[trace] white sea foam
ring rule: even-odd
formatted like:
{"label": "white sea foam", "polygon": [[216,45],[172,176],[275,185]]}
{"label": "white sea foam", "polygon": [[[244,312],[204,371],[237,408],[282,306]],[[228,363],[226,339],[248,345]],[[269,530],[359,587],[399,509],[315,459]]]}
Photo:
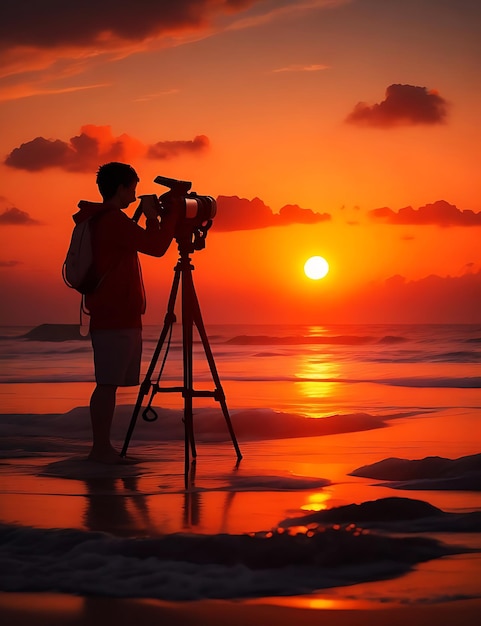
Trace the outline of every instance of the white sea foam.
{"label": "white sea foam", "polygon": [[207,598],[237,598],[267,595],[293,595],[309,593],[315,590],[398,576],[411,570],[416,563],[467,551],[462,548],[452,548],[427,538],[394,538],[364,533],[352,527],[291,535],[279,532],[250,535],[172,535],[151,539],[120,539],[104,533],[69,530],[44,530],[0,525],[0,590],[5,591],[48,591],[117,597],[146,597],[173,600],[193,600]]}

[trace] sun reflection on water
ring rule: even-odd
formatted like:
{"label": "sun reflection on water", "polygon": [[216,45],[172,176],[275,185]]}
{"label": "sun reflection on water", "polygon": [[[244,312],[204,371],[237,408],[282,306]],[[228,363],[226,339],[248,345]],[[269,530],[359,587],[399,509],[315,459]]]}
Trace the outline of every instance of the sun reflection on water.
{"label": "sun reflection on water", "polygon": [[[316,400],[327,400],[335,395],[336,380],[339,378],[340,370],[339,364],[331,360],[326,360],[325,355],[316,356],[311,354],[302,356],[299,362],[295,376],[300,380],[294,384],[298,390],[300,395],[311,401]],[[316,403],[310,403],[305,406],[304,413],[306,417],[315,418],[323,417],[324,415],[320,414],[319,407]]]}
{"label": "sun reflection on water", "polygon": [[307,503],[301,506],[301,510],[306,511],[317,512],[328,508],[327,504],[331,497],[330,493],[319,492],[315,492],[307,495]]}
{"label": "sun reflection on water", "polygon": [[319,337],[327,334],[330,332],[329,329],[321,325],[313,325],[308,327],[308,335],[306,336],[313,337]]}

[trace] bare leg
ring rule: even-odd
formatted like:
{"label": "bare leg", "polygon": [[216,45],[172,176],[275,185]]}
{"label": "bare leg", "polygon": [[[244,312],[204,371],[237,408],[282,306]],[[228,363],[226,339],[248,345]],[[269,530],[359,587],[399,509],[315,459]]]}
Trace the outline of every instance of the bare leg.
{"label": "bare leg", "polygon": [[116,395],[117,387],[112,385],[97,385],[92,394],[90,401],[90,411],[92,430],[92,436],[93,442],[91,451],[89,455],[89,459],[100,462],[109,464],[113,464],[121,462],[119,454],[112,445],[110,441],[110,434],[116,402]]}

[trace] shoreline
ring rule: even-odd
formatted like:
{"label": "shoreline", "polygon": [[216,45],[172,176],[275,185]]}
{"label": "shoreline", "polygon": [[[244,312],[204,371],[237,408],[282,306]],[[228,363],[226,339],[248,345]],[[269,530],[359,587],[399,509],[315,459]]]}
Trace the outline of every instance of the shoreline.
{"label": "shoreline", "polygon": [[4,623],[19,626],[30,626],[33,622],[37,626],[101,626],[108,620],[118,626],[150,626],[154,624],[174,624],[178,626],[226,626],[246,626],[266,626],[273,623],[279,626],[323,626],[359,626],[360,622],[374,626],[424,626],[431,624],[438,626],[474,626],[478,621],[481,610],[481,600],[457,600],[427,605],[384,607],[380,605],[375,607],[361,605],[355,608],[298,608],[267,603],[263,600],[255,601],[203,601],[184,603],[176,603],[153,600],[116,599],[52,594],[26,594],[2,593],[0,597],[0,615]]}
{"label": "shoreline", "polygon": [[[67,412],[3,415],[0,422],[4,431],[2,473],[6,480],[0,498],[3,523],[20,525],[9,548],[4,544],[7,581],[0,596],[0,615],[5,624],[63,626],[137,623],[258,625],[277,624],[352,626],[368,620],[375,626],[436,623],[475,625],[479,616],[481,599],[479,582],[481,537],[472,520],[481,510],[481,493],[465,482],[474,466],[466,456],[479,454],[479,408],[472,408],[475,390],[404,389],[360,384],[353,390],[342,384],[344,393],[351,393],[340,410],[320,425],[338,424],[323,436],[279,437],[293,420],[287,404],[300,401],[304,387],[296,387],[294,395],[271,402],[278,383],[262,384],[269,393],[257,409],[235,408],[233,417],[244,457],[238,466],[230,441],[216,441],[220,429],[202,407],[197,416],[199,450],[195,478],[185,490],[181,419],[178,409],[165,409],[158,425],[138,424],[134,444],[144,462],[124,471],[86,463],[83,457],[89,446],[88,410],[81,404]],[[227,569],[217,560],[238,548],[236,535],[296,525],[340,523],[322,518],[330,510],[349,517],[352,533],[343,530],[333,541],[315,551],[322,559],[329,555],[336,560],[315,582],[308,567],[290,572],[288,581],[275,579],[267,566],[260,572],[243,564]],[[179,534],[212,535],[218,551],[209,553],[208,568],[156,563],[155,568],[143,556],[144,539],[160,546],[159,538],[167,534],[177,537],[168,549],[183,549]],[[455,546],[456,553],[448,557],[439,552],[404,574],[400,568],[409,554],[405,546],[388,546],[395,571],[386,572],[386,534],[406,534],[424,549],[432,540]],[[121,442],[131,415],[131,404],[123,397],[114,426],[115,437]],[[29,389],[29,399],[49,407],[51,385],[41,384]],[[403,518],[391,500],[404,497],[409,515],[422,504],[419,520]],[[85,386],[56,389],[55,398],[72,401]],[[293,555],[290,564],[305,563],[295,539],[281,553]],[[451,482],[440,483],[440,462],[456,479],[458,488],[453,491]],[[360,580],[350,578],[351,556],[357,555]],[[361,517],[376,500],[381,513],[374,519]],[[386,427],[358,429],[374,418]],[[326,396],[330,406],[342,392],[336,385],[334,397]],[[435,481],[432,477],[432,463],[436,463]],[[261,420],[264,436],[258,439]],[[158,599],[146,599],[151,591]],[[228,595],[230,585],[236,594]]]}

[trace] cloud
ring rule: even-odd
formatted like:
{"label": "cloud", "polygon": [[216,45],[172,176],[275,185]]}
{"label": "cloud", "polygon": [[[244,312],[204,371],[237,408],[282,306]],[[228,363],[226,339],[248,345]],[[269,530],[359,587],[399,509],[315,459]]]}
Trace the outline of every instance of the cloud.
{"label": "cloud", "polygon": [[293,64],[273,70],[275,73],[290,72],[312,72],[321,71],[329,68],[329,66],[322,64],[310,64],[306,65],[298,64]]}
{"label": "cloud", "polygon": [[481,271],[468,271],[464,275],[456,277],[431,275],[419,280],[409,281],[401,276],[393,276],[381,285],[375,286],[363,294],[363,302],[369,302],[369,312],[375,311],[378,318],[390,319],[394,321],[425,323],[478,323],[480,319],[479,306],[481,299]]}
{"label": "cloud", "polygon": [[[0,101],[53,93],[64,88],[76,90],[71,78],[81,75],[96,65],[125,58],[133,54],[175,46],[208,37],[222,28],[223,21],[262,2],[258,0],[148,0],[137,0],[134,4],[115,0],[85,0],[76,3],[51,0],[36,2],[29,0],[18,0],[2,4],[2,18],[0,22],[0,88]],[[68,79],[64,85],[62,79]]]}
{"label": "cloud", "polygon": [[84,0],[80,3],[72,3],[59,0],[44,0],[40,3],[29,0],[18,0],[14,3],[6,3],[2,10],[2,20],[0,26],[0,47],[4,49],[18,46],[46,48],[54,48],[72,45],[106,47],[114,40],[138,41],[186,30],[204,28],[218,14],[237,13],[256,3],[256,0],[161,0],[136,0],[135,4],[113,0]]}
{"label": "cloud", "polygon": [[[70,76],[83,72],[94,64],[107,61],[121,59],[140,52],[175,46],[207,37],[224,28],[223,22],[258,5],[263,5],[261,0],[156,0],[137,0],[135,4],[113,0],[84,0],[78,3],[64,2],[60,0],[44,0],[38,3],[27,0],[18,0],[14,3],[9,2],[2,6],[2,19],[0,23],[0,77],[21,77],[23,83],[31,84],[33,93],[48,92],[43,75],[51,69],[56,78],[62,75]],[[15,92],[9,85],[10,97],[15,97]]]}
{"label": "cloud", "polygon": [[179,89],[175,88],[170,88],[172,89],[161,90],[151,93],[146,94],[142,94],[134,98],[134,102],[147,102],[151,101],[156,100],[165,96],[173,95],[179,93]]}
{"label": "cloud", "polygon": [[293,2],[290,0],[274,0],[267,2],[265,1],[251,4],[260,6],[260,10],[252,13],[246,16],[242,16],[227,27],[228,30],[239,30],[249,28],[253,28],[281,19],[293,20],[296,16],[304,13],[308,11],[324,8],[330,8],[344,5],[353,0],[300,0]]}
{"label": "cloud", "polygon": [[0,260],[0,268],[9,268],[14,267],[21,264],[22,262],[14,260]]}
{"label": "cloud", "polygon": [[397,225],[435,225],[443,227],[463,226],[468,227],[477,226],[481,226],[481,212],[476,213],[471,210],[461,210],[442,199],[433,203],[423,206],[416,210],[409,206],[401,209],[397,212],[387,207],[380,208],[369,211],[368,214],[371,218],[385,221],[387,223]]}
{"label": "cloud", "polygon": [[200,135],[195,137],[193,141],[167,141],[159,142],[149,147],[147,151],[148,158],[155,159],[166,159],[174,157],[184,153],[195,153],[205,151],[209,146],[209,140],[205,135]]}
{"label": "cloud", "polygon": [[278,217],[274,216],[282,225],[286,225],[296,223],[309,224],[318,223],[324,221],[329,221],[332,217],[326,213],[320,214],[315,212],[310,209],[305,209],[301,208],[297,205],[286,205],[280,209]]}
{"label": "cloud", "polygon": [[208,138],[202,135],[195,138],[191,141],[173,141],[159,142],[153,145],[146,145],[125,133],[117,137],[113,135],[110,126],[85,125],[80,130],[80,134],[71,138],[68,142],[58,139],[46,139],[42,137],[38,137],[12,150],[5,160],[5,164],[13,168],[34,172],[56,167],[72,172],[84,172],[91,171],[103,163],[111,161],[130,161],[143,157],[155,159],[169,159],[184,153],[201,152],[208,148],[209,142]]}
{"label": "cloud", "polygon": [[110,0],[85,0],[76,3],[53,0],[34,2],[30,0],[19,0],[2,4],[2,19],[0,23],[0,78],[8,78],[0,93],[0,101],[52,93],[62,88],[73,89],[70,79],[67,85],[59,84],[59,78],[71,78],[83,73],[96,64],[122,59],[134,54],[176,46],[200,40],[224,31],[246,29],[282,19],[287,20],[298,14],[344,4],[353,0],[304,0],[297,2],[286,0],[137,0],[135,4]]}
{"label": "cloud", "polygon": [[425,87],[397,84],[387,87],[385,100],[378,104],[370,105],[363,102],[358,103],[350,114],[346,117],[346,122],[358,125],[387,128],[403,125],[416,125],[421,124],[430,125],[443,123],[446,119],[448,105],[446,100],[433,90],[429,90]]}
{"label": "cloud", "polygon": [[7,209],[0,214],[0,226],[15,225],[36,225],[40,224],[40,222],[30,217],[28,213],[19,209],[15,207]]}
{"label": "cloud", "polygon": [[47,86],[45,83],[45,76],[42,81],[34,82],[28,82],[17,84],[2,88],[0,92],[0,101],[6,101],[20,99],[33,96],[52,95],[71,93],[82,91],[106,88],[111,85],[108,83],[98,83],[87,85],[78,85],[66,87],[61,87]]}
{"label": "cloud", "polygon": [[291,224],[312,224],[330,220],[331,216],[326,213],[320,214],[308,209],[304,209],[296,205],[287,205],[281,208],[279,214],[274,214],[271,209],[258,198],[251,200],[234,196],[218,196],[217,201],[217,213],[214,223],[215,231],[233,231],[258,229],[276,226],[283,226]]}

